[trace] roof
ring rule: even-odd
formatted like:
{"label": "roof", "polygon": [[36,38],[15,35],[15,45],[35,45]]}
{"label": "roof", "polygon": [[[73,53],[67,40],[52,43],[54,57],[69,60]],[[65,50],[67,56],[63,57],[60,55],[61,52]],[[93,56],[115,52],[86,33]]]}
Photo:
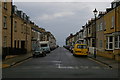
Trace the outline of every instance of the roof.
{"label": "roof", "polygon": [[119,2],[120,0],[115,0],[111,3],[115,2]]}

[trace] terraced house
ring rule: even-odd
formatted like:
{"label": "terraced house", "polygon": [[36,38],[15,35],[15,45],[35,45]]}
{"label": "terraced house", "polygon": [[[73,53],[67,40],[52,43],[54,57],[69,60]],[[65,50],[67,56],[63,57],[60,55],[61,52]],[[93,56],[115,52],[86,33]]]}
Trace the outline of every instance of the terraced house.
{"label": "terraced house", "polygon": [[3,2],[0,2],[1,6],[1,11],[2,13],[1,20],[2,18],[1,22],[2,20],[1,26],[2,24],[2,30],[1,28],[2,32],[2,51],[3,55],[2,53],[4,59],[5,55],[9,53],[9,50],[12,44],[10,43],[12,42],[11,39],[11,17],[12,5],[11,0],[7,0]]}
{"label": "terraced house", "polygon": [[97,54],[99,55],[104,54],[105,50],[105,39],[104,34],[105,26],[106,22],[104,20],[105,12],[99,12],[99,14],[96,21],[96,44]]}
{"label": "terraced house", "polygon": [[16,54],[20,53],[24,53],[32,51],[31,50],[31,24],[29,18],[29,16],[28,16],[23,12],[17,9],[18,8],[14,5],[13,4],[12,13],[12,48],[15,50],[13,50],[15,54],[18,53]]}
{"label": "terraced house", "polygon": [[[2,48],[2,59],[4,60],[7,55],[17,55],[21,54],[30,53],[32,50],[32,46],[34,42],[34,40],[41,41],[43,41],[47,39],[45,36],[46,36],[44,33],[46,33],[45,29],[41,28],[35,24],[31,21],[29,16],[24,12],[20,10],[17,9],[17,6],[16,6],[12,4],[12,0],[4,0],[4,2],[1,2],[0,0],[0,10],[2,13],[0,15],[0,19],[2,22],[1,21],[0,25],[2,25],[2,27],[0,27],[2,31],[1,30],[0,32],[2,32],[0,37],[2,36],[2,38],[0,38],[0,41],[3,43],[0,45]],[[55,36],[51,38],[55,40],[52,40],[55,44],[56,42]],[[48,36],[49,36],[48,34],[47,37]]]}
{"label": "terraced house", "polygon": [[[120,1],[116,1],[116,0],[111,3],[111,7],[106,9],[106,11],[105,12],[99,11],[99,13],[96,19],[96,23],[95,20],[94,18],[93,18],[86,23],[86,25],[82,27],[83,33],[80,31],[78,32],[82,34],[84,43],[86,43],[89,49],[90,54],[91,53],[94,53],[94,48],[96,48],[97,55],[113,59],[118,60],[120,61]],[[73,40],[72,39],[73,36],[69,36],[66,40],[67,44],[71,42],[71,39],[73,43],[75,41],[77,40]],[[81,35],[77,36],[80,37],[81,37]]]}
{"label": "terraced house", "polygon": [[111,4],[111,8],[107,10],[107,12],[104,17],[105,23],[105,32],[104,30],[105,42],[106,45],[105,50],[105,54],[111,58],[118,59],[116,60],[120,59],[120,1],[118,2],[112,2]]}

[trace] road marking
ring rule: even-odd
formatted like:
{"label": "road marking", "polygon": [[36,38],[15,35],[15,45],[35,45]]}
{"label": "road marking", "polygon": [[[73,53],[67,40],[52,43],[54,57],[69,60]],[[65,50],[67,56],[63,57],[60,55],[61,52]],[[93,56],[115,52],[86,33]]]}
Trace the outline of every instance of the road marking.
{"label": "road marking", "polygon": [[62,66],[58,65],[58,68],[61,69],[80,69],[78,67],[68,66]]}
{"label": "road marking", "polygon": [[57,63],[61,63],[63,61],[39,61],[42,62],[50,62]]}
{"label": "road marking", "polygon": [[100,69],[100,67],[98,66],[92,66],[92,69]]}
{"label": "road marking", "polygon": [[93,61],[97,63],[105,66],[111,68],[107,65],[102,63],[91,58],[88,58],[88,59]]}
{"label": "road marking", "polygon": [[61,63],[61,61],[60,61],[52,61],[50,62]]}
{"label": "road marking", "polygon": [[80,66],[80,69],[88,69],[90,67],[86,66]]}

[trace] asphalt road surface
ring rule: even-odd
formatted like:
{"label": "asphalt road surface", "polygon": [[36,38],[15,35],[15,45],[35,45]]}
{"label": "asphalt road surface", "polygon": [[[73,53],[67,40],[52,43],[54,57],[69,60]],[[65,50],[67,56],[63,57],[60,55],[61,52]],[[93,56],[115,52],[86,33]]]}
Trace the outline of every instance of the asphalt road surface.
{"label": "asphalt road surface", "polygon": [[75,57],[67,50],[65,48],[59,47],[50,53],[45,57],[31,58],[23,62],[12,67],[3,69],[2,76],[4,78],[118,78],[118,70],[116,69],[112,69],[107,66],[104,65],[95,61],[88,57],[84,57],[80,56],[81,57]]}

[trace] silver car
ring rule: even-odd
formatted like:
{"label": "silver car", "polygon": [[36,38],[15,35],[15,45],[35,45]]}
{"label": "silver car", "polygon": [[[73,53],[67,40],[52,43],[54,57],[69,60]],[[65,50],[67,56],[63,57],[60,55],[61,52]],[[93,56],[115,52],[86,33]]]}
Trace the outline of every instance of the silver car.
{"label": "silver car", "polygon": [[33,57],[42,56],[46,56],[46,54],[41,47],[39,47],[35,48],[35,50],[33,52]]}

